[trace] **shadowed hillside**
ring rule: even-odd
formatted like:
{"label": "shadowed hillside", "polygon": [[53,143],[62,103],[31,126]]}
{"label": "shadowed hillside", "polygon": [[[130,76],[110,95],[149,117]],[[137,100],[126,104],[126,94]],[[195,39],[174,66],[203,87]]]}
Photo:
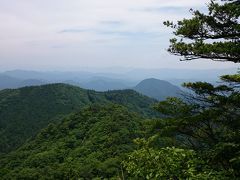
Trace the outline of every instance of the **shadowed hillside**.
{"label": "shadowed hillside", "polygon": [[127,107],[131,110],[139,113],[145,116],[153,116],[158,114],[149,108],[153,105],[156,101],[140,94],[132,90],[112,91],[102,93],[89,90],[82,89],[78,87],[62,84],[53,84],[51,85],[47,85],[32,87],[27,87],[14,90],[4,90],[0,91],[0,137],[1,135],[0,145],[1,153],[9,151],[19,146],[26,140],[36,134],[41,129],[45,127],[50,123],[57,122],[63,116],[78,111],[85,106],[94,103],[102,104],[111,103],[116,103]]}

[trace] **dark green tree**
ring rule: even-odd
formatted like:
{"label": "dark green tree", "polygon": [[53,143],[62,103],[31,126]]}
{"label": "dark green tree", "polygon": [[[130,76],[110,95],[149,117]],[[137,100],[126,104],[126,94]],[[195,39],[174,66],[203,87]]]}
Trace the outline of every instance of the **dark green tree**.
{"label": "dark green tree", "polygon": [[[240,79],[240,74],[228,75],[221,77],[223,84],[218,86],[203,82],[189,83],[185,83],[184,87],[191,89],[193,93],[186,95],[184,100],[173,98],[159,104],[157,108],[160,112],[165,113],[169,118],[162,123],[159,123],[162,128],[161,133],[165,135],[171,136],[176,138],[178,145],[200,151],[207,160],[218,167],[229,171],[233,170],[235,176],[240,174],[237,173],[240,167],[239,161],[240,145],[239,131],[240,127],[240,95],[239,91]],[[229,61],[239,63],[240,61],[240,0],[212,0],[208,5],[208,14],[201,13],[199,10],[191,10],[193,17],[190,19],[184,19],[175,23],[167,21],[164,24],[174,29],[174,33],[177,38],[170,39],[171,44],[168,51],[173,54],[184,57],[183,61],[203,58],[221,61]]]}
{"label": "dark green tree", "polygon": [[[240,73],[233,75],[226,75],[221,77],[222,83],[217,86],[204,82],[186,83],[182,86],[192,91],[180,98],[170,98],[165,101],[159,103],[155,108],[160,112],[165,115],[166,118],[154,121],[152,129],[158,134],[154,138],[146,141],[148,146],[144,146],[130,154],[129,159],[124,162],[126,168],[130,175],[138,178],[159,179],[239,179],[240,175]],[[168,50],[173,54],[184,57],[184,60],[189,60],[205,58],[220,61],[240,62],[240,27],[239,23],[240,7],[240,0],[226,0],[218,1],[212,0],[208,6],[209,13],[205,14],[197,10],[195,11],[191,10],[194,16],[190,19],[184,19],[176,24],[168,21],[163,24],[175,29],[174,34],[181,39],[174,38],[170,40],[171,44]]]}
{"label": "dark green tree", "polygon": [[240,80],[239,82],[240,75],[231,75],[223,76],[224,85],[214,86],[208,83],[203,82],[189,83],[183,85],[194,92],[185,96],[185,99],[170,98],[166,101],[159,103],[157,107],[158,110],[168,116],[168,118],[159,121],[157,125],[160,136],[173,137],[176,143],[171,145],[179,146],[183,148],[189,148],[199,152],[200,156],[204,158],[209,163],[213,169],[224,170],[233,173],[233,176],[239,176],[240,162],[240,94],[239,90]]}
{"label": "dark green tree", "polygon": [[180,56],[184,56],[184,60],[190,60],[202,58],[215,60],[220,61],[229,61],[237,63],[240,62],[240,18],[239,20],[240,12],[240,0],[212,0],[208,5],[208,14],[204,14],[198,10],[191,10],[193,17],[190,19],[184,19],[175,23],[168,21],[164,22],[164,24],[174,29],[174,33],[176,37],[170,40],[171,44],[168,50],[172,54]]}

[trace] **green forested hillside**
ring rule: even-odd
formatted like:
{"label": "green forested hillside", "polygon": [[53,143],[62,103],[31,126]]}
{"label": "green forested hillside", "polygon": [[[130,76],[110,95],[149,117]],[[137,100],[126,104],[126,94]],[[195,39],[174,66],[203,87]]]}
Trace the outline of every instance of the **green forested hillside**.
{"label": "green forested hillside", "polygon": [[87,90],[72,86],[63,84],[54,84],[48,85],[22,88],[14,90],[4,90],[0,91],[0,153],[8,152],[14,149],[20,145],[26,140],[36,134],[41,129],[47,126],[49,123],[58,121],[61,117],[73,112],[75,112],[87,105],[94,103],[102,104],[114,102],[123,105],[129,108],[130,110],[138,112],[146,116],[156,114],[153,110],[150,109],[151,104],[156,103],[153,99],[143,96],[131,90],[117,91],[111,91],[103,93]]}
{"label": "green forested hillside", "polygon": [[146,117],[155,117],[160,115],[157,111],[153,110],[152,106],[157,102],[156,100],[140,94],[133,90],[112,90],[114,91],[103,92],[104,96],[108,101],[119,104],[123,105],[126,107],[130,110],[138,113]]}
{"label": "green forested hillside", "polygon": [[65,118],[64,120],[56,124],[50,124],[47,128],[43,130],[32,140],[14,152],[10,153],[1,159],[0,170],[2,179],[40,179],[77,179],[82,178],[87,179],[100,178],[121,177],[123,172],[121,162],[125,158],[126,154],[134,149],[133,139],[141,137],[142,131],[142,118],[123,107],[118,105],[111,104],[105,106],[93,105]]}

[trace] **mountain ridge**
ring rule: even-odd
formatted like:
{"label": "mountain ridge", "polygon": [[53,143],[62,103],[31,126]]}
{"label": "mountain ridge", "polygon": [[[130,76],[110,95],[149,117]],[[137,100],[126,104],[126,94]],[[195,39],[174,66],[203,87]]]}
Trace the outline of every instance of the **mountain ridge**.
{"label": "mountain ridge", "polygon": [[154,116],[159,114],[150,108],[157,101],[148,97],[142,95],[132,90],[125,90],[102,92],[98,92],[91,90],[87,90],[74,86],[59,83],[57,84],[53,84],[38,86],[27,87],[16,89],[9,89],[0,91],[0,136],[2,137],[0,140],[0,145],[1,153],[10,151],[17,147],[41,129],[45,127],[50,123],[58,121],[64,116],[70,113],[73,113],[88,105],[95,103],[101,104],[112,103],[123,105],[131,111],[136,112],[145,116]]}

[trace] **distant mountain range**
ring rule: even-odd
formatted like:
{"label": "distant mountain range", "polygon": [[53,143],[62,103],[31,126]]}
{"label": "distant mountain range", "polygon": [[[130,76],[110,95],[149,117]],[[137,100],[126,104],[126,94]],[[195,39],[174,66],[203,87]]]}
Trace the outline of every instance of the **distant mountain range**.
{"label": "distant mountain range", "polygon": [[29,71],[15,70],[13,71],[9,71],[0,73],[0,89],[11,89],[23,87],[55,83],[64,83],[81,87],[86,89],[90,89],[98,91],[118,90],[121,89],[128,89],[136,85],[139,82],[135,80],[120,79],[121,75],[114,74],[102,74],[83,72],[41,72]]}
{"label": "distant mountain range", "polygon": [[20,79],[13,77],[1,74],[0,75],[0,90],[3,89],[14,89],[22,87],[30,86],[34,86],[46,84],[48,83],[43,81],[44,80],[34,79]]}
{"label": "distant mountain range", "polygon": [[[177,96],[180,91],[179,86],[184,82],[191,82],[198,81],[201,79],[208,82],[216,83],[219,75],[225,74],[229,74],[234,73],[238,70],[234,69],[212,70],[175,70],[164,69],[160,70],[135,70],[127,71],[121,74],[113,73],[94,73],[82,71],[78,72],[47,72],[29,71],[19,70],[7,71],[0,74],[0,89],[14,89],[22,87],[31,86],[35,86],[47,84],[58,83],[63,83],[72,85],[80,87],[85,89],[89,89],[97,91],[102,91],[128,89],[133,89],[137,91],[142,94],[152,97],[158,100],[164,100],[168,96]],[[153,79],[149,79],[149,77],[154,77]]]}
{"label": "distant mountain range", "polygon": [[[67,81],[64,81],[63,83],[80,87],[86,89],[88,89],[102,92],[110,90],[132,89],[144,95],[154,98],[158,100],[163,100],[167,98],[165,97],[172,96],[178,96],[181,91],[178,87],[173,85],[166,81],[155,79],[154,78],[141,81],[140,83],[133,87],[129,87],[121,81],[120,80],[116,80],[104,78],[100,78],[102,79],[95,79],[88,82],[77,83],[77,82],[71,80]],[[1,76],[0,74],[0,89],[14,89],[24,87],[33,86],[37,86],[46,84],[50,84],[52,83],[46,81],[34,79],[30,79],[22,80],[3,75]]]}
{"label": "distant mountain range", "polygon": [[[175,85],[180,86],[183,82],[204,81],[214,83],[219,80],[219,76],[227,74],[233,74],[237,72],[239,68],[219,69],[198,70],[182,69],[124,69],[120,70],[115,68],[112,71],[108,69],[97,70],[86,69],[90,72],[79,70],[81,71],[67,71],[63,72],[59,71],[35,71],[17,70],[7,71],[0,73],[0,76],[6,76],[20,80],[26,80],[30,79],[35,80],[39,80],[48,83],[63,83],[67,81],[83,86],[83,88],[88,88],[98,90],[110,90],[129,87],[128,88],[136,86],[140,81],[145,79],[152,78],[164,80],[169,82]],[[105,85],[102,87],[94,87],[91,82],[95,82],[97,81],[102,81],[99,86]],[[120,87],[114,83],[117,83],[121,85]]]}

